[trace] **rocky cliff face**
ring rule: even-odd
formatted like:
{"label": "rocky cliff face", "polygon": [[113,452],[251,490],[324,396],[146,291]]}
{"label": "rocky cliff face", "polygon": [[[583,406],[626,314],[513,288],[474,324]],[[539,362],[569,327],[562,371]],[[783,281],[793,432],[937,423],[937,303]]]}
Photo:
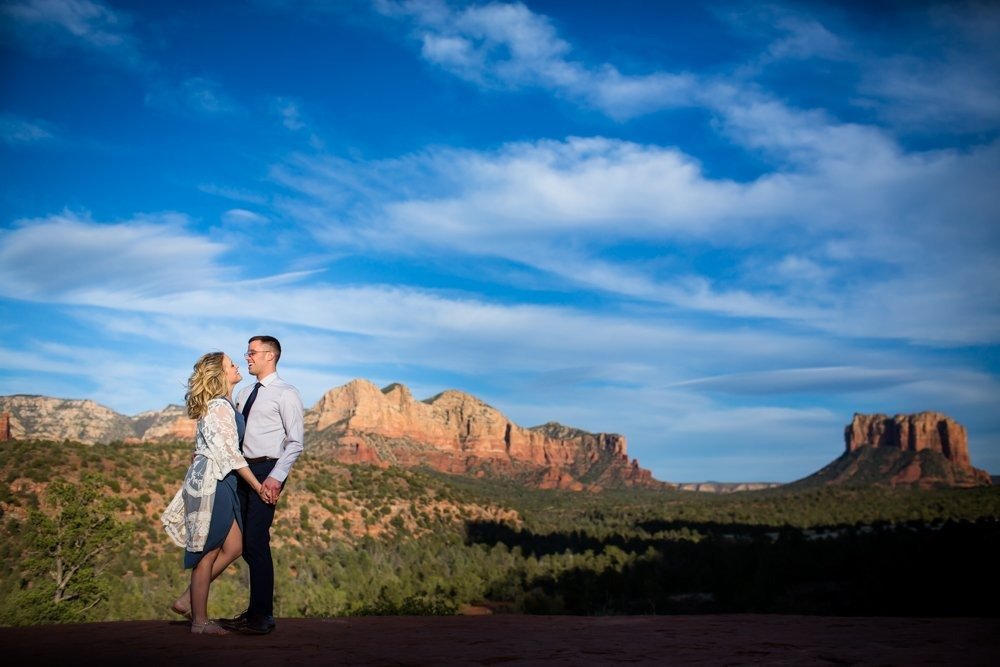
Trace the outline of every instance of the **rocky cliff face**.
{"label": "rocky cliff face", "polygon": [[881,414],[855,414],[851,423],[845,429],[845,443],[847,453],[863,447],[888,447],[905,451],[917,452],[927,450],[939,452],[955,465],[971,468],[966,429],[947,416],[936,412],[922,412],[917,414],[888,416]]}
{"label": "rocky cliff face", "polygon": [[9,413],[10,436],[14,439],[69,440],[89,444],[119,441],[132,443],[183,440],[194,440],[195,422],[187,418],[181,406],[171,405],[162,411],[145,413],[132,417],[124,416],[90,400],[63,399],[32,395],[0,396],[0,413]]}
{"label": "rocky cliff face", "polygon": [[4,412],[0,414],[0,442],[5,442],[11,440],[12,436],[10,426],[10,413]]}
{"label": "rocky cliff face", "polygon": [[155,411],[142,413],[131,418],[137,437],[145,442],[184,441],[193,442],[195,437],[197,422],[187,417],[185,406],[171,404],[161,411]]}
{"label": "rocky cliff face", "polygon": [[312,442],[330,448],[334,457],[342,461],[429,467],[443,472],[518,478],[544,488],[589,489],[625,485],[657,485],[650,473],[627,458],[625,437],[615,434],[582,432],[553,423],[531,428],[516,425],[494,408],[474,397],[457,391],[445,391],[425,401],[416,401],[404,385],[394,384],[382,389],[365,380],[356,380],[331,390],[306,413],[306,431],[312,434]]}
{"label": "rocky cliff face", "polygon": [[908,415],[855,414],[850,424],[845,427],[845,451],[842,456],[802,482],[831,484],[852,483],[868,483],[924,487],[947,486],[965,487],[991,485],[989,474],[972,466],[968,449],[968,440],[965,428],[947,416],[936,412],[922,412]]}
{"label": "rocky cliff face", "polygon": [[10,432],[13,439],[31,438],[57,440],[68,439],[86,443],[124,440],[135,435],[130,419],[90,400],[76,400],[27,395],[0,396],[0,412],[10,413]]}

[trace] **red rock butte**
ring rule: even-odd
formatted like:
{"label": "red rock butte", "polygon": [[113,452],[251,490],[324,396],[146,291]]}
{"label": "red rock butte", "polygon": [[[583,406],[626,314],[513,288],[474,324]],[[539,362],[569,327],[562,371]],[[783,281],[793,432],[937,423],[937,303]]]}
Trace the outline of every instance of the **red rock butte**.
{"label": "red rock butte", "polygon": [[311,434],[310,446],[327,447],[335,459],[350,463],[370,463],[378,465],[425,466],[442,472],[517,478],[542,488],[585,489],[597,490],[608,486],[660,484],[634,460],[629,461],[625,437],[611,433],[591,433],[551,423],[527,429],[515,424],[499,411],[471,395],[450,389],[424,401],[417,401],[406,387],[396,383],[381,389],[369,381],[357,379],[327,392],[306,414],[306,432]]}
{"label": "red rock butte", "polygon": [[846,451],[851,452],[863,446],[888,447],[914,452],[928,450],[939,452],[956,465],[971,468],[966,429],[949,417],[940,413],[926,411],[908,415],[898,414],[891,418],[883,414],[855,414],[851,423],[845,429]]}
{"label": "red rock butte", "polygon": [[842,483],[865,478],[894,486],[909,485],[922,487],[943,486],[969,487],[991,485],[991,480],[988,472],[972,467],[966,429],[950,417],[937,412],[926,411],[907,415],[898,414],[892,417],[882,414],[855,414],[850,424],[844,428],[845,452],[841,457],[808,479],[829,483]]}

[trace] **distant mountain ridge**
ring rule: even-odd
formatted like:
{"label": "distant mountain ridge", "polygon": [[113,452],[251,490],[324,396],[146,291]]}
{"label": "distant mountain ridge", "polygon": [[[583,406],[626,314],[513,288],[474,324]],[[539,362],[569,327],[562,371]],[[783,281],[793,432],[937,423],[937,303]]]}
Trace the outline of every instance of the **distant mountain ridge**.
{"label": "distant mountain ridge", "polygon": [[[448,473],[517,480],[536,487],[576,490],[629,486],[665,487],[635,460],[628,459],[626,439],[620,434],[591,433],[552,422],[531,428],[519,427],[497,410],[473,396],[451,389],[424,401],[417,401],[403,384],[392,384],[383,389],[366,380],[357,379],[329,391],[305,414],[306,446],[326,450],[333,459],[349,463],[368,463],[383,466],[425,467]],[[133,443],[193,440],[196,422],[187,418],[182,406],[171,405],[159,412],[146,412],[128,418],[92,401],[28,395],[0,396],[0,414],[8,412],[11,437],[18,439],[72,440],[88,444],[118,441]]]}
{"label": "distant mountain ridge", "polygon": [[[655,480],[650,472],[628,457],[625,436],[613,433],[591,433],[553,422],[527,428],[515,424],[499,411],[472,395],[451,389],[419,402],[404,385],[393,383],[381,389],[367,380],[357,379],[330,390],[305,413],[306,446],[323,450],[336,461],[384,466],[424,467],[446,473],[515,481],[540,488],[587,490],[622,487],[663,488],[714,493],[727,493],[771,488],[782,484],[763,482],[723,483],[714,482],[676,483]],[[921,487],[949,486],[964,487],[991,485],[989,474],[971,466],[966,429],[948,417],[934,411],[908,415],[856,414],[844,431],[845,453],[820,470],[792,485],[878,484]],[[91,444],[119,441],[127,443],[192,441],[196,422],[187,418],[181,405],[127,417],[93,401],[30,395],[0,396],[0,421],[1,440],[8,431],[13,439],[71,440]]]}
{"label": "distant mountain ridge", "polygon": [[86,444],[117,442],[136,444],[143,442],[162,442],[180,440],[194,440],[197,423],[187,417],[184,406],[172,404],[159,411],[146,411],[133,416],[123,415],[89,399],[64,399],[38,395],[18,394],[0,397],[0,419],[7,415],[7,428],[12,439],[69,440]]}

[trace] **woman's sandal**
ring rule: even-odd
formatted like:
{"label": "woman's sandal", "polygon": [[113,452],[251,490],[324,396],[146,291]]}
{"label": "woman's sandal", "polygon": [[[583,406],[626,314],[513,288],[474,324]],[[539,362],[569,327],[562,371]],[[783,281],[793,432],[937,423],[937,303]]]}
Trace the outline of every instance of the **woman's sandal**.
{"label": "woman's sandal", "polygon": [[223,636],[231,634],[230,632],[222,627],[212,619],[203,623],[198,623],[192,622],[191,627],[191,634],[199,634],[215,636]]}

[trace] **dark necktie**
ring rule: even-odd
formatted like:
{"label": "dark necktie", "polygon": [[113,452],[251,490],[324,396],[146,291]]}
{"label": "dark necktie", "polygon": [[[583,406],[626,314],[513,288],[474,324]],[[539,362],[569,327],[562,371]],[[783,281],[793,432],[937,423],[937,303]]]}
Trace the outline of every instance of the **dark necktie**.
{"label": "dark necktie", "polygon": [[[257,382],[244,405],[241,412],[244,417],[245,425],[247,421],[249,413],[256,398],[259,390],[263,385],[259,382]],[[241,438],[239,442],[239,449],[242,454],[243,448],[243,438]]]}

